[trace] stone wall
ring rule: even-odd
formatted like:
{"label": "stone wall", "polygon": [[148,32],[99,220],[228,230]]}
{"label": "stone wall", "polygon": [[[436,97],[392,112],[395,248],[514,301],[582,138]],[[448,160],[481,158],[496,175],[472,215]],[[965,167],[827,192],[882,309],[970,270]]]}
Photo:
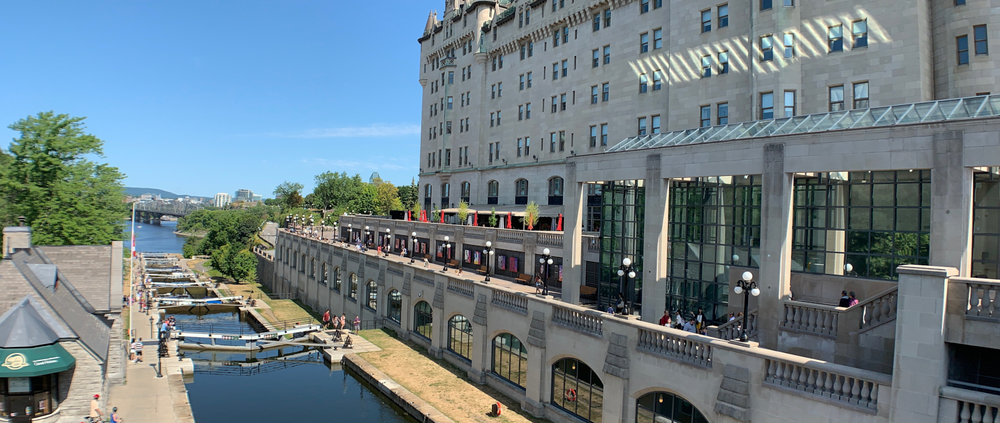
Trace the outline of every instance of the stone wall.
{"label": "stone wall", "polygon": [[105,366],[78,341],[72,340],[58,342],[77,360],[74,368],[59,374],[60,395],[63,399],[59,407],[60,421],[74,422],[83,421],[85,417],[89,415],[89,405],[94,394],[100,394],[102,407],[106,406],[109,388],[105,381]]}

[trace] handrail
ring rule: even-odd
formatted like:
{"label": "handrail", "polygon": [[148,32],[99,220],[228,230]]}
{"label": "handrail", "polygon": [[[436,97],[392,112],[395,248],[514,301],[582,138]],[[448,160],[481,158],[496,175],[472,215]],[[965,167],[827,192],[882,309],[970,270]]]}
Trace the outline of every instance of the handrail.
{"label": "handrail", "polygon": [[811,333],[826,337],[836,337],[838,328],[840,315],[846,308],[825,305],[791,300],[785,300],[784,305],[784,317],[780,324],[781,329],[799,331]]}
{"label": "handrail", "polygon": [[767,358],[766,362],[764,384],[793,390],[801,394],[826,398],[848,405],[860,407],[874,411],[878,411],[879,390],[881,386],[891,387],[891,376],[883,374],[792,356],[792,358]]}
{"label": "handrail", "polygon": [[581,332],[599,337],[603,336],[603,313],[592,310],[581,309],[577,310],[563,305],[554,305],[552,312],[552,322],[572,329]]}
{"label": "handrail", "polygon": [[639,327],[637,350],[656,355],[660,355],[686,363],[712,368],[712,338],[674,329],[656,326],[661,330]]}
{"label": "handrail", "polygon": [[[942,386],[939,391],[942,399],[953,400],[957,402],[957,414],[950,416],[945,415],[943,416],[939,415],[939,422],[971,423],[975,422],[994,423],[1000,415],[1000,396],[953,387],[947,386]],[[941,411],[946,410],[943,407]]]}
{"label": "handrail", "polygon": [[859,330],[866,331],[896,319],[896,313],[898,294],[898,285],[891,288],[848,309],[849,312],[858,309],[862,310],[862,313]]}
{"label": "handrail", "polygon": [[967,317],[974,317],[979,319],[1000,320],[1000,297],[1000,281],[987,279],[956,278],[951,280],[956,283],[964,283],[967,285],[968,299],[966,314]]}
{"label": "handrail", "polygon": [[[742,332],[742,317],[738,317],[717,327],[718,335],[720,339],[726,340],[739,339]],[[752,309],[747,316],[748,336],[751,341],[757,339],[758,333],[757,321],[758,313],[758,309]]]}

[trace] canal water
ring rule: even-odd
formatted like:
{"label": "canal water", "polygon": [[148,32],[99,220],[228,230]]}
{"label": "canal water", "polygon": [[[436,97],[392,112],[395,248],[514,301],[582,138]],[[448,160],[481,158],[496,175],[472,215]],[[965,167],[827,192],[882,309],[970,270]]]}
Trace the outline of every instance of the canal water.
{"label": "canal water", "polygon": [[[336,363],[325,362],[320,351],[301,347],[290,347],[251,354],[240,353],[184,350],[185,357],[193,359],[195,366],[194,382],[186,385],[195,420],[199,423],[229,423],[316,422],[320,421],[349,422],[412,423],[417,422],[366,383],[360,381]],[[135,231],[137,251],[152,252],[181,253],[185,238],[175,235],[176,222],[162,222],[161,226],[137,223]],[[207,312],[199,307],[188,310],[172,310],[179,326],[192,325],[208,325],[252,331],[250,324],[241,320],[239,312],[221,311]],[[130,248],[128,234],[125,248]],[[219,339],[220,344],[228,343]]]}

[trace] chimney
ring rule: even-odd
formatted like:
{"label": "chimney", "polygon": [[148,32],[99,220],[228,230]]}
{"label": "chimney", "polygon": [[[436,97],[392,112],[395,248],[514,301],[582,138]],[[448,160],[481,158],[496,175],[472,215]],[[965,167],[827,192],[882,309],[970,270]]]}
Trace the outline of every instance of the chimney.
{"label": "chimney", "polygon": [[12,226],[3,228],[3,259],[9,259],[16,249],[20,249],[31,248],[31,228],[24,225],[25,217],[18,217],[19,222],[19,226]]}

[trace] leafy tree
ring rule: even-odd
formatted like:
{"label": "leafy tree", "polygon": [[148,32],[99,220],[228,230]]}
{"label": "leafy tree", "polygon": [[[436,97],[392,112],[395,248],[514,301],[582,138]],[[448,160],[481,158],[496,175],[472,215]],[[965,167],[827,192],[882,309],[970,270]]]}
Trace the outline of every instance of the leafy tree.
{"label": "leafy tree", "polygon": [[375,185],[376,195],[376,213],[380,215],[389,215],[391,210],[402,210],[402,204],[399,198],[397,187],[388,182],[386,182]]}
{"label": "leafy tree", "polygon": [[440,212],[436,204],[434,204],[433,207],[431,214],[430,221],[435,223],[439,223]]}
{"label": "leafy tree", "polygon": [[491,227],[496,227],[498,224],[498,219],[495,208],[496,207],[492,207],[490,216],[488,220]]}
{"label": "leafy tree", "polygon": [[257,260],[256,256],[248,249],[244,249],[237,252],[229,252],[227,259],[228,263],[227,268],[229,272],[225,274],[238,282],[252,282],[256,281],[257,276],[256,272]]}
{"label": "leafy tree", "polygon": [[85,133],[84,118],[49,112],[42,112],[16,122],[8,127],[21,134],[10,145],[8,154],[0,154],[0,223],[12,224],[17,216],[25,216],[27,224],[32,227],[34,243],[42,245],[105,245],[122,238],[124,220],[128,215],[123,184],[124,175],[115,167],[91,161],[87,157],[103,157],[103,141],[93,135]]}
{"label": "leafy tree", "polygon": [[190,258],[198,254],[200,248],[200,244],[203,242],[203,238],[199,237],[188,237],[182,247],[182,253],[185,258]]}
{"label": "leafy tree", "polygon": [[325,172],[315,177],[315,187],[313,193],[315,196],[315,201],[314,205],[318,206],[326,210],[334,208],[347,206],[357,199],[364,184],[359,174],[349,178],[345,172],[339,173],[329,172]]}
{"label": "leafy tree", "polygon": [[418,203],[418,188],[414,180],[411,179],[411,184],[397,187],[398,195],[404,210],[413,210],[413,206]]}
{"label": "leafy tree", "polygon": [[218,271],[222,274],[227,276],[230,274],[230,270],[229,266],[230,264],[231,246],[227,244],[221,247],[212,254],[210,263],[211,267]]}
{"label": "leafy tree", "polygon": [[299,183],[293,183],[286,181],[276,187],[273,193],[277,199],[281,201],[283,207],[288,208],[292,208],[297,207],[302,204],[304,200],[301,195],[303,185]]}
{"label": "leafy tree", "polygon": [[524,222],[528,225],[528,230],[532,230],[538,222],[539,218],[539,209],[537,204],[533,201],[527,204],[525,209],[525,213]]}
{"label": "leafy tree", "polygon": [[353,213],[374,214],[378,209],[377,199],[378,195],[377,190],[375,186],[370,184],[362,184],[361,188],[356,198],[352,200],[348,207],[348,212]]}
{"label": "leafy tree", "polygon": [[457,214],[459,221],[460,225],[465,225],[469,212],[468,204],[463,201],[460,201]]}
{"label": "leafy tree", "polygon": [[311,194],[306,195],[304,199],[304,203],[307,207],[311,207],[315,206],[316,199],[314,193],[309,193]]}

